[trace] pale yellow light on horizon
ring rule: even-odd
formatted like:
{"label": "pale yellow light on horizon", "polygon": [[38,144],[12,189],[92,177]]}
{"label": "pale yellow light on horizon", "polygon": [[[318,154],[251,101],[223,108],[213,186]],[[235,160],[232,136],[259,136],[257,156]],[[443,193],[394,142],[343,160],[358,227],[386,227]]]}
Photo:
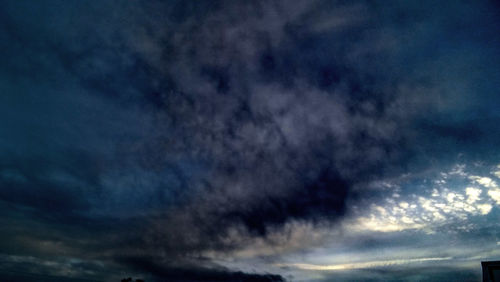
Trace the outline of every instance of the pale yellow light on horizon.
{"label": "pale yellow light on horizon", "polygon": [[281,264],[277,264],[274,266],[281,267],[294,267],[298,269],[304,270],[323,271],[328,271],[345,270],[358,269],[380,267],[398,265],[404,264],[424,262],[431,261],[440,261],[449,260],[453,257],[430,257],[428,258],[422,258],[402,259],[392,260],[374,261],[354,263],[344,264],[320,265],[301,263]]}

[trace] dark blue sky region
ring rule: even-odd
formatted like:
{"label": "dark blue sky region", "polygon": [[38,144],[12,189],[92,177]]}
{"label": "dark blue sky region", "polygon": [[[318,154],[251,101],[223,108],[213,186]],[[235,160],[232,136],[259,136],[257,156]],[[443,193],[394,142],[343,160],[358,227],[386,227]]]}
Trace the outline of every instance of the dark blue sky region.
{"label": "dark blue sky region", "polygon": [[496,1],[343,1],[339,0],[207,1],[40,1],[0,0],[0,281],[118,281],[126,276],[154,281],[479,281],[481,260],[500,260],[500,95],[500,7]]}

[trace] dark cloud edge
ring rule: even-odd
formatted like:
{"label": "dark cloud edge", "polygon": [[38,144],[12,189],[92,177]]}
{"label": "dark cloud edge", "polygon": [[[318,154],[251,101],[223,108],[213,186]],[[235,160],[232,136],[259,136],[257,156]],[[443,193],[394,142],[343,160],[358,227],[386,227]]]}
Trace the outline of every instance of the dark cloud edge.
{"label": "dark cloud edge", "polygon": [[151,280],[156,281],[191,282],[189,281],[226,281],[259,282],[282,281],[286,281],[286,279],[280,275],[276,274],[249,273],[240,271],[232,271],[223,267],[210,267],[192,265],[175,266],[165,266],[148,258],[128,257],[117,258],[117,262],[127,265],[132,269],[137,271],[140,273],[146,273],[151,275]]}

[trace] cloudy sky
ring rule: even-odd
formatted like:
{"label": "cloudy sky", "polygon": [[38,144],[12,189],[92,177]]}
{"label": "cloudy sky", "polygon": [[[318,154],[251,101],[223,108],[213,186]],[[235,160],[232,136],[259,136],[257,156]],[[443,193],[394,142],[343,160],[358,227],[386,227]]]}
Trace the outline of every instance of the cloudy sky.
{"label": "cloudy sky", "polygon": [[127,276],[152,281],[480,281],[480,260],[500,260],[500,18],[500,7],[496,1],[314,0],[85,1],[52,0],[48,1],[4,0],[0,2],[0,276],[10,281],[118,281]]}

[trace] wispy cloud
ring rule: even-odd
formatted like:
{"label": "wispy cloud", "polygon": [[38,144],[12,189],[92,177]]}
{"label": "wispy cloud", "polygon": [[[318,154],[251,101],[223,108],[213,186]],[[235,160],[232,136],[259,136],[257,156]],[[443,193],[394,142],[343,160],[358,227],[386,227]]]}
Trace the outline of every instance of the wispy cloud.
{"label": "wispy cloud", "polygon": [[430,257],[426,258],[412,258],[392,260],[372,261],[355,263],[343,264],[325,265],[303,264],[299,263],[287,264],[279,264],[275,266],[282,267],[295,267],[299,269],[308,270],[324,271],[347,270],[369,268],[387,267],[399,265],[417,263],[437,261],[444,261],[452,259],[452,257]]}

